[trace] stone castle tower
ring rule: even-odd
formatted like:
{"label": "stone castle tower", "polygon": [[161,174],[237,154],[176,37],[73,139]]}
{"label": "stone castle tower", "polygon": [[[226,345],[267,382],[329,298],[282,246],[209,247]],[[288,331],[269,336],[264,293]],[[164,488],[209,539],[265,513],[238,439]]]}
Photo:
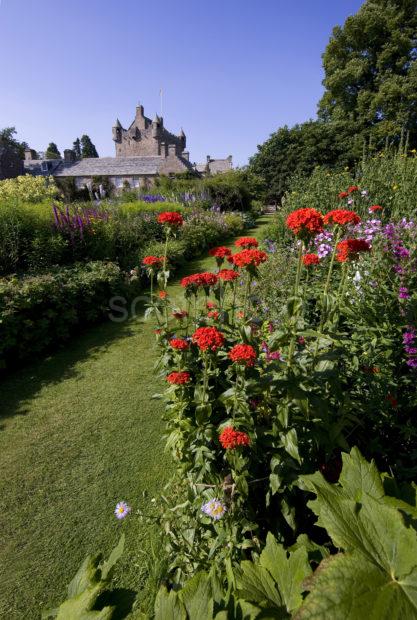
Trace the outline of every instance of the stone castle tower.
{"label": "stone castle tower", "polygon": [[189,153],[185,150],[186,146],[186,137],[182,129],[179,135],[175,135],[165,129],[163,122],[163,118],[156,115],[153,121],[144,115],[144,108],[141,104],[136,107],[136,114],[134,120],[128,129],[124,129],[118,118],[112,130],[116,151],[116,157],[155,156],[160,156],[165,158],[169,156],[175,156],[189,160]]}

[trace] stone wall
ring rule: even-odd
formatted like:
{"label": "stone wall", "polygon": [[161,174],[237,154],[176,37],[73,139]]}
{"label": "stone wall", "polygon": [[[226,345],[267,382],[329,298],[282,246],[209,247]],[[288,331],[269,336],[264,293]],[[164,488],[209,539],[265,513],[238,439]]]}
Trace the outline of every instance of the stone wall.
{"label": "stone wall", "polygon": [[0,146],[0,180],[9,178],[13,178],[23,174],[23,162],[21,159],[19,154],[13,149],[7,146]]}

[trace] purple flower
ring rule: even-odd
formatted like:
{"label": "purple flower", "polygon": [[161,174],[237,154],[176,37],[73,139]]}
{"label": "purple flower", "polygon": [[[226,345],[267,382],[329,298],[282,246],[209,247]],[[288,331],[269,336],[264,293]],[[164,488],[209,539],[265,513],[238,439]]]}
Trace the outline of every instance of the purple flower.
{"label": "purple flower", "polygon": [[410,298],[409,291],[407,287],[400,287],[399,292],[399,298],[402,299],[408,299]]}
{"label": "purple flower", "polygon": [[125,501],[120,501],[122,502],[117,503],[114,513],[116,517],[116,518],[120,520],[125,518],[131,511],[131,509]]}
{"label": "purple flower", "polygon": [[407,329],[409,329],[409,331],[404,332],[403,337],[403,343],[407,345],[412,344],[413,344],[416,336],[415,330],[412,327]]}
{"label": "purple flower", "polygon": [[206,503],[202,506],[201,510],[207,515],[211,517],[215,521],[219,520],[223,517],[227,510],[226,506],[218,499],[211,499]]}
{"label": "purple flower", "polygon": [[416,358],[412,358],[406,361],[407,365],[411,368],[417,368],[417,360]]}
{"label": "purple flower", "polygon": [[406,345],[404,348],[405,352],[409,355],[417,355],[417,347],[413,347],[413,346]]}
{"label": "purple flower", "polygon": [[332,252],[333,249],[331,245],[325,243],[321,243],[317,248],[317,255],[318,255],[320,259],[325,257]]}

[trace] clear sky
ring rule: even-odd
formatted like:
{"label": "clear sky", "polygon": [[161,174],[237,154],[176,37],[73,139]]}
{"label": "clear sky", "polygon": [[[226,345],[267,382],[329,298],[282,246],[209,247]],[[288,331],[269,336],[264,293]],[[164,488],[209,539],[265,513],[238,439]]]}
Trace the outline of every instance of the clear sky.
{"label": "clear sky", "polygon": [[16,126],[19,140],[26,140],[34,149],[43,150],[51,140],[62,150],[71,147],[74,139],[84,133],[89,134],[101,156],[114,156],[111,128],[117,116],[125,127],[131,123],[138,101],[144,105],[146,114],[151,117],[160,110],[159,91],[163,88],[163,115],[166,128],[176,133],[183,127],[187,137],[191,161],[204,161],[207,154],[220,158],[232,154],[236,165],[244,165],[260,144],[280,126],[294,124],[315,116],[317,103],[322,93],[321,57],[334,25],[343,23],[347,16],[357,12],[362,0],[159,0],[153,2],[135,0],[0,0],[0,127]]}

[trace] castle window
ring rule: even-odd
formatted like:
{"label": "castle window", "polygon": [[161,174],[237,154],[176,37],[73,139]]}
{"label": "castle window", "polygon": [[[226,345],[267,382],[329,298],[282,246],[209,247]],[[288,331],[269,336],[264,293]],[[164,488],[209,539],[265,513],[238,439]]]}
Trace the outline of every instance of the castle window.
{"label": "castle window", "polygon": [[140,180],[138,178],[134,178],[133,181],[133,187],[138,188],[140,187]]}
{"label": "castle window", "polygon": [[41,163],[41,171],[44,172],[48,172],[49,166],[49,162],[44,161],[42,162]]}
{"label": "castle window", "polygon": [[119,188],[123,187],[123,179],[119,177],[116,177],[115,181],[115,185],[118,189]]}

